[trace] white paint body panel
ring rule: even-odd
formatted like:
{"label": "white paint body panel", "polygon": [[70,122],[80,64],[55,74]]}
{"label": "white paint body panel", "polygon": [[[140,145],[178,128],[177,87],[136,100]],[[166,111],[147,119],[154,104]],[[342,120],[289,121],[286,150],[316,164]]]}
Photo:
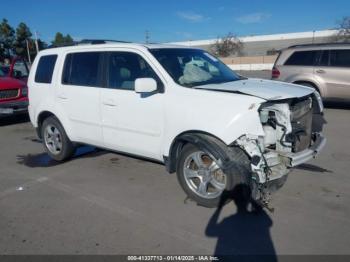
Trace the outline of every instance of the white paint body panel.
{"label": "white paint body panel", "polygon": [[146,98],[142,98],[142,95],[132,91],[127,90],[101,89],[101,116],[104,141],[104,147],[113,149],[160,160],[160,149],[162,141],[164,121],[163,120],[164,112],[163,108],[164,98],[163,94],[155,94]]}

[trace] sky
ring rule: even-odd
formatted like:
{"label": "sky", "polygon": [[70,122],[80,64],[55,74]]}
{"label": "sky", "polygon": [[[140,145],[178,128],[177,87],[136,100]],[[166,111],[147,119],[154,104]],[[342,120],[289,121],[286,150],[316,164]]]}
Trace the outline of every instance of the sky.
{"label": "sky", "polygon": [[6,18],[14,28],[21,22],[25,22],[30,28],[32,32],[37,31],[41,39],[47,42],[52,41],[56,32],[60,32],[71,35],[75,40],[88,39],[110,39],[141,42],[145,42],[145,32],[149,31],[150,42],[165,42],[210,39],[220,37],[230,32],[239,36],[270,34],[319,30],[336,28],[338,20],[345,16],[350,16],[350,0],[290,0],[286,1],[264,0],[165,0],[128,0],[124,1],[116,0],[58,0],[54,1],[46,0],[18,0],[3,2],[0,9],[0,19]]}

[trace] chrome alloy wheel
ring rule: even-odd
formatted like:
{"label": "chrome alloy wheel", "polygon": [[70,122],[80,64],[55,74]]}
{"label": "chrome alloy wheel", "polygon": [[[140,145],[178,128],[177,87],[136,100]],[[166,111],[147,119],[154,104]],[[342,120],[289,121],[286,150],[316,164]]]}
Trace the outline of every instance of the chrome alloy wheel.
{"label": "chrome alloy wheel", "polygon": [[183,173],[187,184],[190,189],[196,194],[203,198],[212,199],[220,196],[226,187],[226,176],[218,165],[215,161],[214,158],[207,154],[202,151],[196,151],[189,155],[185,160]]}
{"label": "chrome alloy wheel", "polygon": [[52,154],[57,155],[61,153],[62,149],[62,137],[60,132],[58,128],[53,125],[47,125],[47,126],[44,131],[44,138],[45,144],[48,149]]}

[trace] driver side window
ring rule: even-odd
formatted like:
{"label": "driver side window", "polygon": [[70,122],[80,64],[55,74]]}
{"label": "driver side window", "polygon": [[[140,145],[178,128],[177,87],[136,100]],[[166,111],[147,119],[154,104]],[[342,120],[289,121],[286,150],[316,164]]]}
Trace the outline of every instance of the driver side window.
{"label": "driver side window", "polygon": [[135,53],[127,52],[109,52],[107,57],[107,70],[108,74],[107,81],[107,87],[112,89],[133,90],[135,89],[135,80],[138,78],[152,78],[156,80],[159,90],[162,90],[163,84],[158,76],[146,61],[139,55]]}

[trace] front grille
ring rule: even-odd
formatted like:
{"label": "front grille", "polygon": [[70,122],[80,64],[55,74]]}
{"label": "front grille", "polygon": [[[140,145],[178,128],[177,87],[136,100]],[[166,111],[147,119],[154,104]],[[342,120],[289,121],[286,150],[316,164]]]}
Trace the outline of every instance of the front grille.
{"label": "front grille", "polygon": [[0,90],[0,100],[2,100],[14,98],[18,97],[19,93],[19,89],[11,89],[7,90]]}
{"label": "front grille", "polygon": [[293,145],[293,152],[299,152],[306,149],[310,146],[311,142],[312,128],[312,119],[313,115],[312,104],[312,100],[310,97],[302,101],[295,103],[291,108],[291,115],[292,133],[288,135],[288,139]]}

